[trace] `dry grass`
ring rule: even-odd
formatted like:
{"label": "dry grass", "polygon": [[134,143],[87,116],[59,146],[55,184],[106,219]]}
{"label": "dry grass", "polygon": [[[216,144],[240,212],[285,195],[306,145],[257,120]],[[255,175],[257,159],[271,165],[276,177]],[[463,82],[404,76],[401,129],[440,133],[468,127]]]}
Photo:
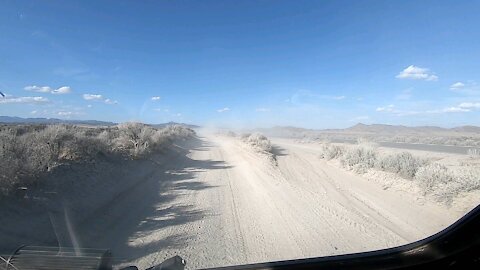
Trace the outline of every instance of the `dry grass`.
{"label": "dry grass", "polygon": [[88,163],[105,156],[122,156],[136,159],[145,157],[149,154],[168,145],[175,139],[186,138],[194,135],[194,131],[185,127],[176,125],[158,129],[139,123],[124,123],[115,127],[103,128],[90,128],[68,125],[4,126],[0,127],[0,155],[1,159],[0,168],[0,195],[7,195],[20,186],[37,184],[43,176],[59,165],[72,162],[83,163]]}

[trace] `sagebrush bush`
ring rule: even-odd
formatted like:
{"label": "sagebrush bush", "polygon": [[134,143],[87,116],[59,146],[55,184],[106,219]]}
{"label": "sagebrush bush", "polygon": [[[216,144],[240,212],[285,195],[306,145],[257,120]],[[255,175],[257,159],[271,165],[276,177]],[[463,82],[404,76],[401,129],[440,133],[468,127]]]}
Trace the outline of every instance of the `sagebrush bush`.
{"label": "sagebrush bush", "polygon": [[454,178],[453,174],[448,170],[448,168],[443,165],[437,163],[433,163],[424,167],[419,168],[415,176],[415,179],[418,183],[424,193],[424,194],[433,193],[438,186],[442,184],[446,184],[452,182]]}
{"label": "sagebrush bush", "polygon": [[467,150],[467,154],[472,158],[480,158],[480,149],[472,148],[471,148]]}
{"label": "sagebrush bush", "polygon": [[480,168],[473,166],[463,166],[457,170],[449,169],[443,165],[437,163],[429,164],[428,160],[423,159],[413,156],[410,152],[405,152],[388,155],[381,155],[377,153],[375,145],[361,141],[361,145],[349,146],[345,147],[334,145],[330,143],[323,143],[321,149],[320,158],[329,159],[339,159],[342,165],[359,173],[363,173],[371,168],[394,173],[406,179],[412,179],[417,183],[424,195],[430,195],[437,201],[446,203],[450,203],[455,196],[462,192],[466,192],[480,189]]}
{"label": "sagebrush bush", "polygon": [[434,197],[435,200],[442,202],[450,203],[455,196],[462,192],[466,192],[480,189],[480,168],[476,167],[465,167],[457,171],[453,171],[440,164],[434,163],[420,168],[415,176],[415,178],[425,195],[429,194]]}
{"label": "sagebrush bush", "polygon": [[324,143],[323,145],[322,143],[320,157],[328,160],[335,159],[343,155],[345,151],[344,147],[339,146],[328,143]]}
{"label": "sagebrush bush", "polygon": [[375,166],[377,155],[375,149],[368,146],[364,146],[360,145],[361,146],[356,146],[348,148],[340,158],[341,163],[345,166],[353,169],[358,172],[365,172],[366,170]]}
{"label": "sagebrush bush", "polygon": [[412,179],[415,175],[420,167],[425,165],[428,161],[413,156],[410,152],[403,152],[395,154],[392,155],[382,156],[377,159],[376,167],[379,169],[384,171],[396,173],[405,178]]}
{"label": "sagebrush bush", "polygon": [[195,134],[193,130],[179,125],[174,125],[159,129],[139,123],[125,123],[115,127],[103,128],[90,128],[66,125],[28,126],[3,126],[0,130],[0,155],[1,159],[0,166],[0,195],[5,195],[20,185],[29,185],[37,182],[39,178],[59,165],[68,162],[84,163],[93,161],[101,155],[120,155],[140,158],[166,145],[176,139],[188,138]]}
{"label": "sagebrush bush", "polygon": [[271,143],[269,139],[263,135],[259,133],[254,133],[252,134],[243,134],[241,137],[242,140],[252,146],[256,149],[260,151],[269,152],[267,153],[272,153],[272,147]]}

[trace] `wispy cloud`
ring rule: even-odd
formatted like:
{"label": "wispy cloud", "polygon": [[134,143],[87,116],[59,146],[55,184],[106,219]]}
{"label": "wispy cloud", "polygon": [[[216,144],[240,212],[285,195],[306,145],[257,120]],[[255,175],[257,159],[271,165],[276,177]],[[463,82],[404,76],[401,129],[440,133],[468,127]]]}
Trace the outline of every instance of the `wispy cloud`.
{"label": "wispy cloud", "polygon": [[464,102],[459,105],[460,108],[467,109],[480,109],[480,102],[474,102],[476,103],[470,102]]}
{"label": "wispy cloud", "polygon": [[326,96],[326,98],[330,98],[336,100],[342,100],[346,98],[346,96],[342,96],[344,95],[340,96],[332,96],[330,97]]}
{"label": "wispy cloud", "polygon": [[406,89],[404,90],[394,98],[397,100],[409,100],[412,96],[412,89]]}
{"label": "wispy cloud", "polygon": [[370,119],[370,117],[366,115],[361,115],[363,116],[358,116],[351,119],[350,120],[351,122],[366,121]]}
{"label": "wispy cloud", "polygon": [[89,80],[98,76],[94,74],[87,68],[83,68],[75,67],[72,68],[68,67],[60,67],[54,69],[53,72],[54,75],[65,77],[72,78],[76,80]]}
{"label": "wispy cloud", "polygon": [[42,93],[61,94],[67,94],[72,92],[72,89],[68,86],[63,86],[56,89],[53,88],[48,86],[42,86],[30,85],[32,86],[28,86],[24,87],[24,90],[29,91]]}
{"label": "wispy cloud", "polygon": [[427,115],[435,114],[452,113],[465,113],[470,112],[477,109],[480,109],[480,102],[473,103],[471,102],[460,103],[458,106],[451,106],[440,109],[423,110],[419,111],[411,110],[403,110],[395,108],[393,104],[386,106],[377,108],[376,111],[379,112],[391,114],[397,116],[403,116],[422,115],[420,114]]}
{"label": "wispy cloud", "polygon": [[35,104],[47,103],[50,102],[47,98],[43,97],[12,97],[6,96],[8,97],[2,98],[0,100],[0,104],[16,103]]}
{"label": "wispy cloud", "polygon": [[410,65],[402,71],[396,76],[396,78],[401,79],[410,79],[419,80],[434,81],[438,80],[438,76],[434,74],[427,68],[423,68],[412,65]]}
{"label": "wispy cloud", "polygon": [[480,88],[476,82],[474,81],[472,81],[462,82],[459,81],[452,84],[449,89],[452,91],[459,93],[470,95],[476,95],[480,94]]}
{"label": "wispy cloud", "polygon": [[103,99],[103,96],[99,94],[83,94],[83,98],[86,100],[88,100],[99,101]]}
{"label": "wispy cloud", "polygon": [[88,101],[101,101],[105,103],[111,105],[117,104],[119,103],[115,100],[109,99],[110,98],[106,98],[102,95],[100,94],[83,94],[83,99],[84,99]]}
{"label": "wispy cloud", "polygon": [[226,107],[220,109],[218,109],[217,112],[221,113],[225,112],[230,111],[230,108]]}
{"label": "wispy cloud", "polygon": [[152,99],[150,100],[154,101],[158,101],[162,98],[159,96],[154,96],[150,98]]}
{"label": "wispy cloud", "polygon": [[57,112],[57,115],[62,116],[71,116],[75,114],[74,112],[68,111],[61,111]]}
{"label": "wispy cloud", "polygon": [[318,104],[327,100],[341,101],[346,99],[348,97],[344,95],[335,95],[321,94],[310,90],[300,89],[302,90],[297,90],[290,98],[285,100],[287,102],[294,105],[311,105],[318,106]]}
{"label": "wispy cloud", "polygon": [[472,110],[460,107],[448,107],[444,109],[443,108],[443,112],[451,113],[460,112],[469,112]]}
{"label": "wispy cloud", "polygon": [[24,87],[24,90],[29,91],[45,93],[48,93],[52,91],[53,89],[51,87],[47,86],[40,87],[38,86],[32,85],[34,86],[28,86]]}
{"label": "wispy cloud", "polygon": [[53,94],[67,94],[72,92],[71,88],[67,86],[62,86],[64,87],[61,87],[50,92]]}
{"label": "wispy cloud", "polygon": [[463,89],[465,86],[465,84],[461,82],[457,82],[455,83],[450,86],[450,90],[453,90],[454,91]]}
{"label": "wispy cloud", "polygon": [[108,98],[104,100],[104,103],[107,104],[111,105],[118,104],[118,101],[109,99]]}
{"label": "wispy cloud", "polygon": [[265,108],[261,107],[263,108],[256,108],[255,112],[256,111],[257,112],[267,112],[271,110],[269,108]]}
{"label": "wispy cloud", "polygon": [[394,112],[395,105],[391,104],[383,107],[380,107],[376,108],[376,111],[379,112]]}

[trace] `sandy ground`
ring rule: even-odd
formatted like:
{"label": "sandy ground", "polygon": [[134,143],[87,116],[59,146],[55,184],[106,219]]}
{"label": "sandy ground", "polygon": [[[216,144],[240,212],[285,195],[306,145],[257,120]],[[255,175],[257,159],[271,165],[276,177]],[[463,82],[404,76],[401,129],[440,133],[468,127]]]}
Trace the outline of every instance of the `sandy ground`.
{"label": "sandy ground", "polygon": [[202,134],[188,151],[174,154],[155,162],[155,170],[137,179],[134,185],[127,186],[119,193],[103,202],[102,206],[75,223],[75,238],[81,247],[111,248],[117,265],[135,264],[141,269],[155,265],[167,258],[178,254],[186,260],[189,269],[330,255],[364,251],[396,246],[424,238],[443,229],[464,214],[463,210],[449,208],[426,200],[419,201],[416,196],[399,190],[389,189],[332,165],[318,157],[318,153],[314,146],[301,144],[286,140],[274,141],[276,162],[250,148],[238,139],[214,134]]}
{"label": "sandy ground", "polygon": [[102,217],[84,228],[84,245],[111,248],[118,262],[129,262],[143,268],[154,265],[171,256],[178,254],[187,260],[189,268],[209,267],[329,255],[363,251],[396,246],[423,238],[439,231],[454,221],[462,214],[436,204],[426,202],[418,203],[415,197],[405,193],[389,190],[326,163],[317,157],[316,149],[294,144],[276,142],[277,166],[262,154],[254,151],[234,138],[204,134],[201,138],[201,144],[190,152],[187,159],[180,158],[158,166],[166,168],[168,175],[174,175],[177,179],[162,179],[162,175],[155,176],[119,197],[106,208],[95,214]]}

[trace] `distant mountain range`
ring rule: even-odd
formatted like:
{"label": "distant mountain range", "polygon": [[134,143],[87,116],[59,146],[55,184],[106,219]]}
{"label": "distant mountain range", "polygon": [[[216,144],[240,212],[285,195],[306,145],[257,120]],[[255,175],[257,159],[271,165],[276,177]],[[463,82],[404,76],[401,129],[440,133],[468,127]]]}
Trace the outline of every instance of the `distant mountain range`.
{"label": "distant mountain range", "polygon": [[433,126],[423,126],[411,127],[400,125],[394,125],[374,124],[368,125],[360,123],[348,128],[342,130],[345,131],[355,132],[378,133],[397,133],[401,132],[408,133],[424,133],[447,132],[459,132],[476,133],[480,133],[480,127],[474,126],[463,126],[451,128],[445,128]]}
{"label": "distant mountain range", "polygon": [[107,126],[116,125],[116,123],[103,121],[91,120],[68,120],[53,118],[26,118],[16,117],[4,116],[0,116],[0,123],[17,124],[75,124],[80,125],[80,124],[84,125],[103,126]]}
{"label": "distant mountain range", "polygon": [[431,134],[454,135],[458,135],[461,133],[473,133],[480,134],[480,127],[474,126],[463,126],[451,128],[445,128],[433,126],[423,126],[411,127],[400,125],[370,124],[370,125],[360,123],[351,127],[343,129],[309,129],[287,126],[277,126],[269,128],[261,128],[255,129],[252,131],[262,133],[267,136],[284,137],[300,137],[322,133],[339,134],[360,134],[385,135],[402,133],[403,134]]}
{"label": "distant mountain range", "polygon": [[190,128],[194,129],[195,128],[200,128],[200,126],[196,125],[183,123],[173,122],[171,120],[171,122],[159,124],[149,124],[152,126],[158,128],[162,128],[166,126],[173,125],[181,125]]}
{"label": "distant mountain range", "polygon": [[[103,126],[112,126],[118,123],[104,121],[92,120],[69,120],[53,118],[26,118],[6,116],[0,116],[0,123],[9,124],[67,124],[80,125]],[[155,124],[151,124],[151,126],[161,128],[170,125],[180,125],[185,126],[191,128],[199,128],[199,126],[195,125],[173,122],[167,122],[169,123]]]}

